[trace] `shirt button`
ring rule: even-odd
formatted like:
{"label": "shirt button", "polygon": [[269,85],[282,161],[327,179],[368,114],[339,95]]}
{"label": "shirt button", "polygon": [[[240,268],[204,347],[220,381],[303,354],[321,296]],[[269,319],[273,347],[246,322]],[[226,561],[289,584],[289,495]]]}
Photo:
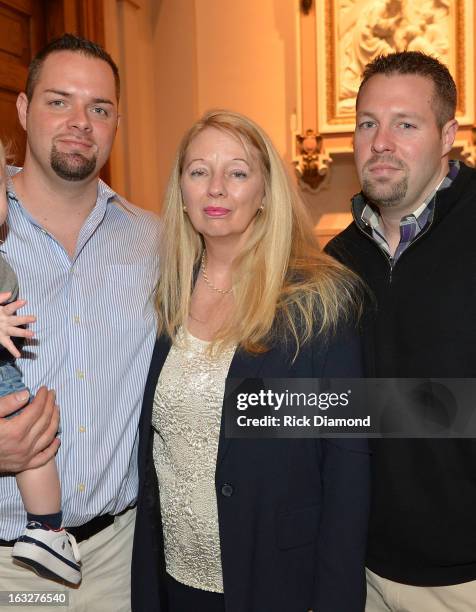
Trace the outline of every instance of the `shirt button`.
{"label": "shirt button", "polygon": [[78,369],[76,371],[76,375],[78,379],[83,380],[85,376],[83,371],[82,371]]}
{"label": "shirt button", "polygon": [[80,492],[84,492],[85,488],[86,488],[84,484],[85,483],[81,483],[78,485],[78,489]]}
{"label": "shirt button", "polygon": [[233,495],[234,491],[234,489],[232,485],[228,483],[221,486],[221,494],[226,497],[230,497]]}
{"label": "shirt button", "polygon": [[84,433],[86,431],[86,427],[82,425],[80,425],[79,428],[79,432]]}
{"label": "shirt button", "polygon": [[80,322],[80,317],[77,315],[76,314],[73,318],[75,324],[79,324]]}

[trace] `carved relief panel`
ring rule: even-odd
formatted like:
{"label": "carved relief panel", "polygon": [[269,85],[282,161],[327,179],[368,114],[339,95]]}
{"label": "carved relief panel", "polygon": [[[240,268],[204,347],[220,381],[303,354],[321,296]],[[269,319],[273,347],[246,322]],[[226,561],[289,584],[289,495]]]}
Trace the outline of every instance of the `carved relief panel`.
{"label": "carved relief panel", "polygon": [[353,129],[354,120],[355,100],[364,66],[378,55],[407,50],[421,51],[436,56],[448,66],[455,79],[459,93],[458,118],[462,124],[472,124],[474,120],[473,101],[474,78],[473,73],[473,1],[457,0],[325,0],[317,3],[316,17],[319,112],[319,132],[339,132]]}
{"label": "carved relief panel", "polygon": [[[295,162],[301,183],[305,179],[307,158],[319,156],[319,173],[322,178],[326,175],[336,154],[352,152],[352,135],[355,123],[355,100],[364,66],[378,55],[405,50],[416,50],[435,55],[448,66],[455,80],[458,91],[457,119],[460,125],[455,145],[462,157],[472,164],[476,164],[475,77],[475,50],[473,40],[475,24],[474,0],[315,0],[304,12],[302,0],[298,5],[299,17],[298,22],[298,68],[301,77],[295,126],[296,141]],[[311,133],[316,143],[315,151],[303,150],[302,139]],[[319,189],[314,170],[312,190]]]}

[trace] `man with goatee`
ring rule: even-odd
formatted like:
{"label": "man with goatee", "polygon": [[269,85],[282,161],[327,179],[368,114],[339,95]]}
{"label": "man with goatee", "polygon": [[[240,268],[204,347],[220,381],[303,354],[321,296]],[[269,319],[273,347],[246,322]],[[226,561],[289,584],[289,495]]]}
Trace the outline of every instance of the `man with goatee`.
{"label": "man with goatee", "polygon": [[[360,275],[375,296],[367,305],[364,324],[368,376],[382,377],[476,378],[476,171],[449,158],[457,130],[455,84],[447,68],[436,59],[418,52],[402,52],[379,57],[366,67],[357,99],[354,145],[356,166],[362,190],[352,201],[353,223],[330,243],[328,250]],[[368,589],[367,612],[469,612],[476,607],[476,442],[469,439],[421,439],[376,439],[372,441],[374,456],[371,511],[367,564]]]}
{"label": "man with goatee", "polygon": [[[108,160],[118,125],[119,73],[111,57],[98,44],[66,34],[39,52],[30,65],[25,92],[19,95],[17,105],[20,123],[28,135],[23,169],[10,168],[8,227],[2,228],[4,256],[18,276],[20,292],[37,318],[34,340],[27,340],[18,364],[34,399],[19,415],[0,422],[0,591],[53,592],[68,593],[70,610],[94,612],[127,612],[130,608],[130,568],[137,490],[137,429],[144,386],[155,337],[155,317],[151,296],[156,280],[157,222],[153,215],[128,203],[98,178],[101,169]],[[44,532],[61,522],[79,543],[79,551],[73,547],[75,561],[81,558],[82,583],[71,589],[12,563],[12,546],[25,528],[26,516],[13,474],[43,465],[55,455],[60,441],[54,439],[59,423],[53,399],[42,385],[55,390],[61,416],[60,446],[55,458],[62,490],[62,516],[48,515],[43,522],[30,520],[22,543],[34,544],[53,561],[62,554],[53,543],[46,550]],[[24,398],[13,395],[0,399],[0,416],[6,416],[28,400],[28,392]],[[53,600],[44,610],[56,609],[62,600]]]}

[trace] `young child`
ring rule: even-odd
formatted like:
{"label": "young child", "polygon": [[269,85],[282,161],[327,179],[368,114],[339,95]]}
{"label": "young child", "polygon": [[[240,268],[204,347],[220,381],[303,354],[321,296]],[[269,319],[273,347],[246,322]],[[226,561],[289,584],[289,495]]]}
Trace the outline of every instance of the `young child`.
{"label": "young child", "polygon": [[[80,557],[78,548],[74,537],[62,528],[61,491],[55,460],[51,459],[48,463],[41,467],[16,474],[16,480],[27,514],[27,525],[24,533],[13,546],[12,555],[15,560],[32,569],[42,577],[78,584],[81,580]],[[15,316],[16,311],[25,305],[26,301],[17,299],[18,291],[17,277],[3,256],[0,244],[0,397],[25,388],[21,374],[13,359],[21,356],[11,337],[32,338],[33,332],[20,327],[35,321],[35,316]],[[0,225],[4,224],[8,211],[6,191],[5,158],[3,146],[0,141]],[[18,411],[4,418],[15,418],[22,411]]]}

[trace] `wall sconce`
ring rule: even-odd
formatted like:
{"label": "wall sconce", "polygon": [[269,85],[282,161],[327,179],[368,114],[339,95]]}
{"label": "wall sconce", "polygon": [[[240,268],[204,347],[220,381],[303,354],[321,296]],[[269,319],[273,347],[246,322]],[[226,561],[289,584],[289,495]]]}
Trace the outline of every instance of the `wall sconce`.
{"label": "wall sconce", "polygon": [[302,12],[306,15],[308,15],[312,7],[312,1],[314,0],[301,0],[301,8]]}
{"label": "wall sconce", "polygon": [[296,167],[296,173],[301,186],[306,186],[314,192],[318,190],[321,184],[330,171],[331,158],[325,151],[322,137],[313,130],[307,129],[305,135],[296,135],[297,153],[294,163]]}

